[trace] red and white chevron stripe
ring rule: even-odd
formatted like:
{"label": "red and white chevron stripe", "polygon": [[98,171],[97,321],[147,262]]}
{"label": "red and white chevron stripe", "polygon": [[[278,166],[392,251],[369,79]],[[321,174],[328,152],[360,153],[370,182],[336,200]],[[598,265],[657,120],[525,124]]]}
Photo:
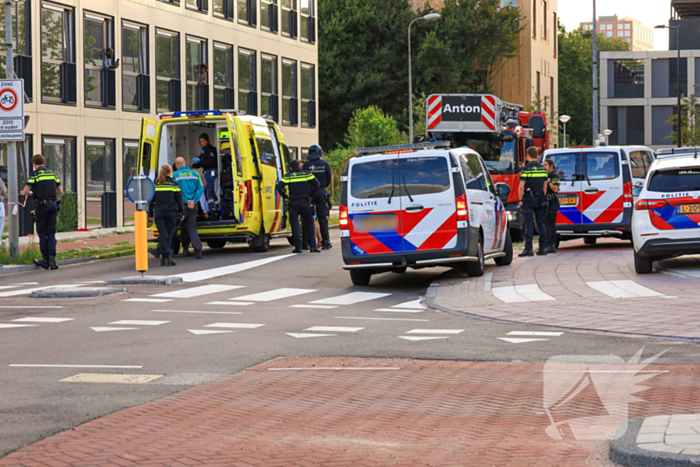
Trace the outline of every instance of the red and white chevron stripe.
{"label": "red and white chevron stripe", "polygon": [[434,129],[442,120],[442,97],[438,95],[434,95],[429,97],[428,102],[428,113],[427,117],[428,123],[428,129]]}
{"label": "red and white chevron stripe", "polygon": [[496,129],[496,104],[494,96],[482,96],[482,121],[489,129],[494,130]]}

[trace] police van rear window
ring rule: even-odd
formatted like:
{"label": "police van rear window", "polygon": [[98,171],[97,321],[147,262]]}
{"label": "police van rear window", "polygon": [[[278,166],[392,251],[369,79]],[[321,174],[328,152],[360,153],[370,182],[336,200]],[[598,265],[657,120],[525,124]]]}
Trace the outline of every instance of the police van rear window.
{"label": "police van rear window", "polygon": [[400,159],[401,181],[403,190],[402,195],[409,195],[413,196],[446,192],[450,187],[450,171],[447,163],[447,159],[443,157],[423,157],[419,158]]}
{"label": "police van rear window", "polygon": [[393,190],[395,196],[398,196],[398,159],[390,159],[388,160],[382,160],[363,162],[352,165],[350,182],[351,194],[354,198],[363,199],[387,198],[391,196]]}
{"label": "police van rear window", "polygon": [[700,191],[700,168],[686,168],[684,169],[679,169],[659,171],[654,172],[649,180],[648,191],[667,193],[687,191]]}

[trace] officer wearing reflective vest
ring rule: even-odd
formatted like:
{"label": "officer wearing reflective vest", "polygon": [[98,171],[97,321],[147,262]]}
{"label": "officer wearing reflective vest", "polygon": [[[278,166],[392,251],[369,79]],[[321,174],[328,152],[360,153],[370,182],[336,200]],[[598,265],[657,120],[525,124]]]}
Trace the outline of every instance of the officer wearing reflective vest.
{"label": "officer wearing reflective vest", "polygon": [[539,248],[537,255],[541,256],[546,255],[547,241],[547,233],[545,224],[547,208],[546,189],[548,174],[544,166],[537,162],[538,152],[536,147],[528,147],[527,152],[527,164],[521,172],[519,182],[519,205],[524,215],[525,227],[525,248],[519,257],[534,256],[532,241],[534,234],[534,223],[537,222],[539,238]]}
{"label": "officer wearing reflective vest", "polygon": [[58,269],[55,259],[56,253],[56,241],[55,237],[58,211],[57,196],[63,193],[60,181],[53,172],[44,167],[45,159],[40,153],[31,157],[34,170],[23,191],[25,197],[31,191],[34,199],[36,228],[39,238],[42,260],[33,260],[34,264],[45,269]]}
{"label": "officer wearing reflective vest", "polygon": [[192,255],[189,251],[189,245],[192,244],[197,259],[202,259],[202,244],[198,234],[197,227],[198,204],[203,193],[204,189],[201,179],[198,173],[187,168],[185,159],[179,156],[174,163],[177,170],[173,173],[173,178],[180,188],[182,193],[183,201],[185,207],[184,216],[184,220],[181,225],[181,234],[183,251],[183,255],[188,257]]}
{"label": "officer wearing reflective vest", "polygon": [[557,195],[560,184],[560,177],[556,170],[556,168],[552,159],[545,159],[544,166],[548,173],[547,192],[548,207],[546,219],[547,239],[547,253],[556,253],[557,249],[556,244],[557,237],[556,222],[557,216],[560,206],[559,199]]}
{"label": "officer wearing reflective vest", "polygon": [[332,178],[330,165],[322,158],[323,154],[322,148],[317,145],[313,145],[309,148],[307,160],[303,168],[313,174],[319,182],[320,188],[313,194],[312,203],[315,207],[321,233],[322,241],[322,250],[329,250],[332,246],[329,235],[328,223],[329,211],[329,195],[326,190],[331,183]]}
{"label": "officer wearing reflective vest", "polygon": [[159,249],[161,257],[161,266],[175,266],[176,264],[172,258],[171,241],[177,226],[178,220],[184,220],[184,205],[181,190],[178,185],[171,176],[172,172],[172,167],[167,164],[161,167],[159,174],[155,181],[155,196],[149,204],[148,217],[150,221],[155,221],[159,235]]}
{"label": "officer wearing reflective vest", "polygon": [[[289,200],[289,219],[292,230],[292,240],[295,247],[292,253],[302,253],[302,243],[299,230],[299,216],[302,217],[305,232],[314,232],[313,210],[310,203],[312,197],[320,186],[319,182],[313,174],[300,168],[300,162],[297,160],[293,160],[290,165],[292,171],[284,176],[277,184],[277,189],[282,197]],[[317,253],[321,251],[316,247],[316,240],[314,235],[309,235],[308,239],[311,253]]]}

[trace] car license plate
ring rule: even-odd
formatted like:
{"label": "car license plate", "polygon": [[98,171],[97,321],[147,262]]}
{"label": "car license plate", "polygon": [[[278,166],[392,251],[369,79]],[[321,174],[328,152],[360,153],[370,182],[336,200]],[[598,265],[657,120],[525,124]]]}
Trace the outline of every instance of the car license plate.
{"label": "car license plate", "polygon": [[398,217],[394,214],[379,214],[375,215],[367,215],[355,216],[353,220],[353,224],[355,232],[396,232],[398,228]]}
{"label": "car license plate", "polygon": [[678,212],[681,214],[691,214],[700,213],[700,204],[692,204],[688,205],[682,205],[678,206]]}
{"label": "car license plate", "polygon": [[577,198],[574,196],[563,196],[565,197],[560,197],[559,200],[560,205],[576,205],[577,203]]}

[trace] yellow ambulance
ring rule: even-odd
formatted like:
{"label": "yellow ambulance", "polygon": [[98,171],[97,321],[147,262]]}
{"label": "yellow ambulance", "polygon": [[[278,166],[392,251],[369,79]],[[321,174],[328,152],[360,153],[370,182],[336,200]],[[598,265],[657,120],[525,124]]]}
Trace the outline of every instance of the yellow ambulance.
{"label": "yellow ambulance", "polygon": [[[228,243],[247,243],[256,252],[268,251],[271,238],[291,236],[291,229],[286,214],[285,203],[277,191],[276,184],[289,170],[290,153],[282,132],[273,120],[262,117],[248,116],[243,112],[232,110],[208,110],[204,111],[185,111],[161,114],[158,121],[143,117],[139,150],[139,166],[141,173],[155,179],[160,167],[166,164],[172,165],[177,157],[184,157],[189,167],[195,157],[199,157],[201,148],[198,137],[205,132],[211,144],[216,147],[218,155],[218,177],[214,185],[219,201],[216,210],[211,210],[205,201],[199,203],[197,225],[200,239],[212,248],[222,248]],[[200,175],[204,184],[204,176],[199,168]],[[152,229],[157,236],[156,227],[152,224]]]}

